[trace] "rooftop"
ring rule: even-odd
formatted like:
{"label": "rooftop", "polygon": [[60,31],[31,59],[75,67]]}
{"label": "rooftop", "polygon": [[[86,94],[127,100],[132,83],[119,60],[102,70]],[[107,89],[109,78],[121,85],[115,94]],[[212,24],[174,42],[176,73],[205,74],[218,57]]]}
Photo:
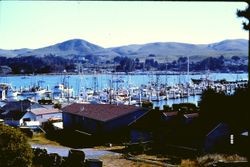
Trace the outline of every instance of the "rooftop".
{"label": "rooftop", "polygon": [[72,104],[67,106],[63,108],[62,109],[63,112],[81,116],[97,120],[105,122],[122,116],[127,114],[132,113],[139,110],[142,110],[142,108],[134,106],[126,105],[122,105],[102,104],[88,104],[74,103]]}
{"label": "rooftop", "polygon": [[41,108],[34,108],[36,109],[31,109],[31,113],[32,113],[36,115],[43,115],[55,113],[59,113],[61,111],[57,109],[53,109]]}
{"label": "rooftop", "polygon": [[200,115],[197,113],[192,113],[188,114],[184,114],[184,117],[188,119],[189,118],[196,118]]}
{"label": "rooftop", "polygon": [[173,116],[177,116],[178,112],[174,111],[175,112],[166,112],[162,113],[165,115],[163,116],[169,117]]}

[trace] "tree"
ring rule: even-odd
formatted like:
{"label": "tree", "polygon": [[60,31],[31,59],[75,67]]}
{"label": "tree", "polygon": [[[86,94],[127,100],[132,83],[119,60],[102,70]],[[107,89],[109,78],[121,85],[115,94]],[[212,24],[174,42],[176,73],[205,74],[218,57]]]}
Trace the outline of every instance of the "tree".
{"label": "tree", "polygon": [[[250,30],[250,10],[249,5],[250,5],[248,2],[248,7],[244,10],[237,10],[237,13],[236,13],[238,17],[242,17],[248,20],[248,23],[244,22],[241,24],[243,24],[243,28],[248,31]],[[250,71],[250,55],[248,55],[248,74]],[[250,40],[248,40],[248,48],[250,45]],[[248,75],[248,81],[250,81],[250,75]]]}
{"label": "tree", "polygon": [[55,103],[54,105],[54,109],[55,108],[61,109],[62,108],[62,104],[60,103]]}
{"label": "tree", "polygon": [[32,150],[29,144],[28,144],[26,136],[19,130],[4,125],[0,125],[0,166],[7,167],[27,167],[31,166],[32,162],[33,154]]}
{"label": "tree", "polygon": [[[249,20],[250,17],[250,9],[248,4],[248,7],[244,10],[237,10],[237,16],[239,17],[243,17]],[[243,22],[242,25],[243,23],[243,27],[245,30],[249,30],[250,28],[249,21],[247,22],[249,23]]]}
{"label": "tree", "polygon": [[239,61],[240,59],[240,57],[238,56],[233,56],[230,58],[234,61]]}
{"label": "tree", "polygon": [[121,64],[117,67],[116,71],[117,69],[117,71],[130,72],[135,70],[135,62],[134,60],[127,57],[120,57],[119,60],[119,64]]}
{"label": "tree", "polygon": [[230,104],[228,100],[229,100],[229,97],[223,92],[217,92],[217,91],[210,88],[202,92],[201,99],[201,100],[199,104],[200,110],[200,117],[202,125],[201,126],[205,131],[203,132],[206,132],[217,125],[219,123],[225,121],[225,117],[227,114],[229,106],[228,105]]}

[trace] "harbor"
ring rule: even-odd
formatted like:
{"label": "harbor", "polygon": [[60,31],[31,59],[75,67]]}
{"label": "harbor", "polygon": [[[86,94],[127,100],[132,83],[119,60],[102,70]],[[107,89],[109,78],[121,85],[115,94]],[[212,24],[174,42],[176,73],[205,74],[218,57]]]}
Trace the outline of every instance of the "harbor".
{"label": "harbor", "polygon": [[197,104],[203,91],[209,87],[218,91],[222,91],[228,94],[232,94],[236,88],[247,86],[247,74],[245,73],[240,74],[218,73],[214,73],[203,75],[196,74],[190,75],[184,74],[174,75],[170,75],[154,73],[126,75],[118,73],[114,74],[69,75],[65,73],[60,75],[41,75],[19,76],[10,76],[0,77],[1,100],[18,100],[29,99],[36,102],[43,100],[42,102],[49,100],[54,103],[71,103],[76,102],[96,104],[111,104],[140,105],[142,102],[147,101],[153,102],[154,106],[163,107],[163,105],[169,105],[187,102]]}

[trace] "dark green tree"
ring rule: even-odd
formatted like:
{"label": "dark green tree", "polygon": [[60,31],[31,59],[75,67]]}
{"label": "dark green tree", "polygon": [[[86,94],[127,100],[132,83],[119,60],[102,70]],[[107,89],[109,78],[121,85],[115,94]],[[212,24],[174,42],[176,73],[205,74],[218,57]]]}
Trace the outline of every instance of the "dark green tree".
{"label": "dark green tree", "polygon": [[33,153],[31,148],[27,141],[26,137],[21,131],[14,128],[3,125],[0,125],[0,166],[3,167],[27,167],[31,166],[32,163]]}
{"label": "dark green tree", "polygon": [[201,125],[203,129],[204,127],[204,132],[207,132],[217,125],[219,123],[224,121],[228,114],[229,102],[229,96],[228,96],[223,92],[217,92],[214,90],[209,88],[203,92],[201,96],[201,100],[199,104],[200,109],[200,113]]}
{"label": "dark green tree", "polygon": [[[250,17],[250,12],[249,3],[248,6],[245,10],[237,10],[237,15],[238,17],[242,17],[248,20],[249,20]],[[249,21],[247,22],[249,23],[243,22],[242,25],[243,23],[243,27],[245,30],[249,30],[250,28]]]}
{"label": "dark green tree", "polygon": [[[245,21],[241,24],[243,24],[243,29],[247,30],[248,32],[250,29],[250,10],[249,5],[250,5],[248,1],[248,5],[246,9],[244,10],[237,10],[237,13],[236,13],[238,17],[242,17],[248,20],[248,22],[245,22]],[[250,56],[249,54],[248,57],[248,74],[250,71]],[[250,81],[250,75],[248,75],[248,81]],[[250,46],[250,41],[249,39],[248,42],[249,45],[247,46]],[[248,53],[250,54],[250,52]]]}

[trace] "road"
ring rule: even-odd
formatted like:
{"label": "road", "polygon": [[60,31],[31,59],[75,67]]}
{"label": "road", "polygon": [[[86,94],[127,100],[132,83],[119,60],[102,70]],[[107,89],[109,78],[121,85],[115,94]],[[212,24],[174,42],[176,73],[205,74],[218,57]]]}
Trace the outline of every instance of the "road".
{"label": "road", "polygon": [[[68,153],[71,148],[62,146],[47,145],[35,144],[31,144],[32,148],[37,148],[46,149],[48,153],[56,153],[63,157],[67,157],[68,155]],[[86,148],[82,149],[78,149],[78,150],[82,150],[85,154],[85,157],[89,159],[98,159],[103,156],[106,155],[118,155],[120,154],[109,151],[96,149],[90,148]]]}

